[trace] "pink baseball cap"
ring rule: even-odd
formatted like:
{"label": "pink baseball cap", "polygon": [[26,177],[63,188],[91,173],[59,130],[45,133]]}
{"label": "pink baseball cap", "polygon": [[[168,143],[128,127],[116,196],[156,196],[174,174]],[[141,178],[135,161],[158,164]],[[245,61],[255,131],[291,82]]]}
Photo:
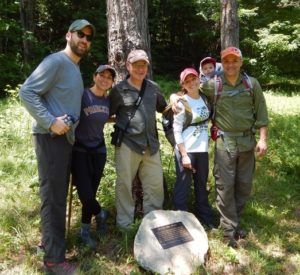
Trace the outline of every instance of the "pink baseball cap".
{"label": "pink baseball cap", "polygon": [[185,80],[188,75],[193,75],[197,77],[198,77],[198,75],[197,71],[193,68],[187,68],[183,70],[180,75],[180,84],[182,84]]}
{"label": "pink baseball cap", "polygon": [[237,57],[242,58],[242,55],[241,50],[235,47],[229,47],[227,48],[222,51],[221,52],[221,59],[222,59],[229,55],[233,55]]}

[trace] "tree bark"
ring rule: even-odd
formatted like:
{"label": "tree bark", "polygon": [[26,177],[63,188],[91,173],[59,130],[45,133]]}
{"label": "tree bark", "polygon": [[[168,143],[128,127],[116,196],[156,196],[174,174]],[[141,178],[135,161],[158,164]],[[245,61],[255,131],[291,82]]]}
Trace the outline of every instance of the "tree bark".
{"label": "tree bark", "polygon": [[[107,8],[108,36],[108,61],[117,71],[116,83],[124,79],[127,73],[125,64],[128,53],[133,49],[136,48],[144,49],[148,54],[150,60],[151,60],[150,47],[150,41],[148,25],[148,13],[147,0],[106,0]],[[151,78],[151,73],[149,75]]]}
{"label": "tree bark", "polygon": [[221,46],[222,50],[228,47],[232,46],[239,47],[239,26],[237,10],[238,8],[238,4],[236,0],[222,0],[220,1],[221,5]]}
{"label": "tree bark", "polygon": [[20,3],[20,15],[21,23],[23,30],[23,42],[24,60],[25,64],[28,64],[31,59],[32,45],[30,38],[34,30],[34,24],[33,17],[35,0],[21,0]]}

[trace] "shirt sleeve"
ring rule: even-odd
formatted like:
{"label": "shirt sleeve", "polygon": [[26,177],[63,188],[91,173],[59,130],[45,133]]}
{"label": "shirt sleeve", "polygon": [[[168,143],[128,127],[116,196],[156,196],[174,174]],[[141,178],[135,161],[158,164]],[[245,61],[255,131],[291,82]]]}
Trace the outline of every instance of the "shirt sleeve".
{"label": "shirt sleeve", "polygon": [[164,97],[160,92],[161,91],[157,91],[157,99],[156,108],[157,112],[158,112],[162,113],[166,107],[167,105],[167,103]]}
{"label": "shirt sleeve", "polygon": [[110,111],[109,116],[115,115],[117,112],[120,105],[121,96],[117,88],[118,87],[116,87],[112,89],[109,94],[110,102]]}
{"label": "shirt sleeve", "polygon": [[60,63],[58,59],[48,57],[43,60],[40,64],[27,79],[22,86],[19,93],[20,98],[23,104],[30,114],[37,122],[41,126],[46,129],[49,129],[55,120],[56,119],[48,110],[44,102],[43,96],[47,94],[56,83],[56,76]]}
{"label": "shirt sleeve", "polygon": [[253,87],[254,104],[255,120],[256,118],[255,126],[256,128],[260,128],[263,126],[267,126],[268,124],[268,115],[266,103],[265,98],[263,94],[262,89],[259,83],[255,78],[251,78]]}
{"label": "shirt sleeve", "polygon": [[182,135],[183,127],[185,120],[185,109],[184,105],[180,102],[178,102],[178,107],[180,108],[180,112],[179,112],[176,114],[174,114],[173,128],[174,136],[176,143],[176,144],[180,144],[184,142],[183,136]]}

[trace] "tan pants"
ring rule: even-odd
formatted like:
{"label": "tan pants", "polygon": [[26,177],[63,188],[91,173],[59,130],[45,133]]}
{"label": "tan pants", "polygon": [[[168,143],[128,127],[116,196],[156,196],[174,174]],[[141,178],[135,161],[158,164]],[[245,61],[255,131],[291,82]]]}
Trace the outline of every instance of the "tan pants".
{"label": "tan pants", "polygon": [[162,207],[164,197],[162,165],[161,162],[159,152],[151,156],[148,149],[143,156],[138,154],[129,148],[126,144],[122,143],[121,147],[115,149],[115,156],[117,177],[116,184],[116,202],[117,216],[116,218],[117,226],[125,228],[131,225],[134,219],[134,210],[135,204],[132,195],[132,182],[137,172],[138,171],[142,185],[144,197],[143,198],[143,204],[144,214],[146,214],[153,210],[161,209]]}

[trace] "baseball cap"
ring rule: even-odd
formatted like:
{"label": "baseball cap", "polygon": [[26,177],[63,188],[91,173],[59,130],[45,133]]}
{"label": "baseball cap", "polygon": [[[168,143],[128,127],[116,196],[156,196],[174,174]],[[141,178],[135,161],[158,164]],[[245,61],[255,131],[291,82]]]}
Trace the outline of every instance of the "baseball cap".
{"label": "baseball cap", "polygon": [[68,31],[72,32],[77,31],[83,29],[83,28],[88,26],[91,27],[93,34],[94,36],[95,34],[95,29],[94,25],[93,25],[88,21],[84,19],[78,19],[74,21],[69,27]]}
{"label": "baseball cap", "polygon": [[180,84],[182,84],[185,80],[187,76],[191,74],[197,77],[198,77],[198,74],[196,70],[192,68],[187,68],[183,70],[180,75]]}
{"label": "baseball cap", "polygon": [[130,63],[132,63],[142,60],[146,61],[148,64],[150,63],[149,60],[147,53],[143,50],[139,49],[134,49],[136,50],[132,50],[129,54],[127,58],[127,61]]}
{"label": "baseball cap", "polygon": [[106,64],[107,65],[101,65],[96,69],[95,73],[100,73],[106,70],[109,70],[112,74],[113,78],[115,78],[116,74],[116,73],[115,69],[111,66]]}
{"label": "baseball cap", "polygon": [[200,68],[202,68],[202,66],[208,63],[212,63],[214,66],[215,68],[216,66],[216,59],[212,57],[206,57],[202,59],[200,63]]}
{"label": "baseball cap", "polygon": [[234,56],[242,58],[242,54],[240,50],[241,49],[239,49],[235,47],[229,47],[227,48],[222,51],[221,52],[221,59],[222,59],[229,55],[234,55]]}

